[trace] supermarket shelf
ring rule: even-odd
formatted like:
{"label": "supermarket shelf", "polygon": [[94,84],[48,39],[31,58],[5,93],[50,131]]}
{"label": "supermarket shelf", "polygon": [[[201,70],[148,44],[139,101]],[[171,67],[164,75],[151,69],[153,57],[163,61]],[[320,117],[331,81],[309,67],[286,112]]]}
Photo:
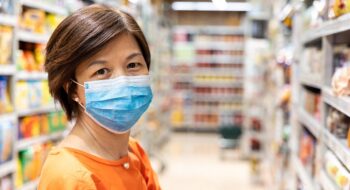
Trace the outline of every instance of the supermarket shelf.
{"label": "supermarket shelf", "polygon": [[60,110],[61,108],[59,106],[51,105],[52,106],[47,106],[38,108],[34,108],[25,110],[21,110],[17,111],[17,114],[19,117],[24,116],[40,114],[44,113],[55,112]]}
{"label": "supermarket shelf", "polygon": [[17,117],[15,113],[6,113],[4,114],[0,114],[0,122],[4,120],[13,120],[13,121],[17,120]]}
{"label": "supermarket shelf", "polygon": [[16,170],[16,166],[15,161],[11,160],[13,161],[10,161],[0,164],[0,178],[7,175],[8,174],[12,173]]}
{"label": "supermarket shelf", "polygon": [[223,76],[221,75],[230,76],[243,77],[243,68],[214,68],[216,67],[208,68],[199,68],[197,67],[193,73],[195,75],[215,75]]}
{"label": "supermarket shelf", "polygon": [[303,39],[302,37],[302,42],[303,44],[314,41],[321,38],[322,37],[339,33],[349,30],[350,30],[350,25],[348,24],[350,21],[350,14],[346,14],[346,15],[340,17],[336,19],[327,21],[318,27],[308,30],[305,34]]}
{"label": "supermarket shelf", "polygon": [[65,132],[66,131],[59,131],[61,132],[56,132],[52,134],[44,135],[42,135],[38,137],[34,137],[32,138],[19,140],[19,142],[17,144],[17,148],[18,150],[22,150],[27,148],[33,145],[37,144],[41,144],[50,140],[53,140],[58,139],[64,136]]}
{"label": "supermarket shelf", "polygon": [[45,10],[47,12],[48,12],[61,15],[68,15],[68,11],[62,6],[55,5],[51,3],[47,3],[47,1],[41,0],[20,0],[21,4],[30,7]]}
{"label": "supermarket shelf", "polygon": [[310,174],[308,174],[299,158],[298,158],[295,156],[293,156],[293,164],[297,173],[297,174],[305,187],[305,189],[310,190],[314,190],[315,188],[314,183]]}
{"label": "supermarket shelf", "polygon": [[44,34],[36,34],[34,33],[21,30],[19,30],[17,34],[18,40],[26,42],[36,43],[40,43],[44,44],[48,42],[50,35]]}
{"label": "supermarket shelf", "polygon": [[190,132],[207,133],[217,133],[219,128],[217,126],[215,127],[206,127],[202,126],[204,127],[173,127],[172,130],[176,132]]}
{"label": "supermarket shelf", "polygon": [[218,26],[195,26],[184,25],[180,26],[177,26],[174,28],[176,32],[198,33],[208,34],[212,34],[231,35],[244,35],[244,31],[243,27],[236,27]]}
{"label": "supermarket shelf", "polygon": [[201,56],[197,56],[196,59],[197,62],[202,62],[219,63],[223,63],[234,64],[234,63],[238,64],[242,64],[242,63],[244,60],[243,56],[239,56],[223,55],[199,55]]}
{"label": "supermarket shelf", "polygon": [[322,84],[321,80],[317,78],[312,76],[313,75],[303,75],[302,77],[301,75],[300,82],[304,85],[309,86],[311,87],[320,89],[322,85]]}
{"label": "supermarket shelf", "polygon": [[213,114],[218,115],[219,113],[219,117],[224,113],[225,115],[236,114],[242,113],[244,111],[241,109],[223,110],[212,108],[214,109],[200,109],[194,108],[193,114]]}
{"label": "supermarket shelf", "polygon": [[36,179],[36,180],[29,182],[25,183],[21,188],[18,189],[20,190],[36,190],[39,182],[39,179]]}
{"label": "supermarket shelf", "polygon": [[224,50],[239,51],[243,51],[244,49],[244,43],[242,42],[222,42],[210,41],[208,42],[196,42],[195,41],[194,46],[196,49],[205,50]]}
{"label": "supermarket shelf", "polygon": [[21,71],[15,76],[17,76],[17,80],[43,80],[47,79],[48,75],[47,73],[41,72],[33,72]]}
{"label": "supermarket shelf", "polygon": [[318,140],[321,134],[322,127],[320,123],[308,113],[303,109],[301,107],[298,111],[298,118],[301,123],[306,126],[313,135],[314,135]]}
{"label": "supermarket shelf", "polygon": [[243,100],[243,96],[241,95],[233,95],[227,96],[223,94],[219,94],[205,95],[200,95],[195,93],[194,97],[192,97],[196,100],[207,101],[227,102],[228,101],[241,101]]}
{"label": "supermarket shelf", "polygon": [[350,160],[350,151],[348,147],[346,147],[345,143],[343,143],[339,140],[332,134],[328,131],[324,131],[324,137],[325,143],[335,154],[348,170],[350,170],[350,164],[349,166]]}
{"label": "supermarket shelf", "polygon": [[334,183],[328,176],[324,170],[323,169],[320,173],[320,183],[322,188],[323,186],[323,189],[328,190],[339,190]]}
{"label": "supermarket shelf", "polygon": [[[16,69],[15,65],[11,64],[13,65],[0,65],[0,75],[11,75],[15,74],[16,70]],[[0,16],[1,18],[1,14]]]}
{"label": "supermarket shelf", "polygon": [[0,23],[1,25],[16,26],[17,24],[17,20],[18,20],[16,16],[7,14],[0,14]]}
{"label": "supermarket shelf", "polygon": [[348,97],[338,97],[334,96],[330,88],[323,88],[322,90],[323,96],[323,100],[328,104],[336,109],[349,117],[350,117],[350,98]]}
{"label": "supermarket shelf", "polygon": [[244,86],[242,81],[236,82],[226,82],[218,81],[215,81],[211,82],[193,82],[193,86],[196,87],[205,87],[222,88],[242,88]]}

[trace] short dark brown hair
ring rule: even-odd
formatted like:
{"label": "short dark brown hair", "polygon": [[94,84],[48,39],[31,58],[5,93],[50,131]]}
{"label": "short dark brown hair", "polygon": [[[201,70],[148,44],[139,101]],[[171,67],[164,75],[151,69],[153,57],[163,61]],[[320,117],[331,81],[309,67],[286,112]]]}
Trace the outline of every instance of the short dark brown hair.
{"label": "short dark brown hair", "polygon": [[46,48],[45,69],[48,73],[48,81],[50,93],[56,101],[59,101],[69,120],[77,116],[79,110],[79,106],[71,97],[76,91],[76,84],[71,83],[71,79],[75,79],[75,72],[79,64],[89,59],[103,49],[110,41],[123,33],[129,33],[135,38],[141,50],[148,67],[150,67],[151,57],[148,44],[139,26],[131,15],[123,11],[102,5],[95,4],[81,9],[64,19],[59,25],[53,33],[48,43]]}

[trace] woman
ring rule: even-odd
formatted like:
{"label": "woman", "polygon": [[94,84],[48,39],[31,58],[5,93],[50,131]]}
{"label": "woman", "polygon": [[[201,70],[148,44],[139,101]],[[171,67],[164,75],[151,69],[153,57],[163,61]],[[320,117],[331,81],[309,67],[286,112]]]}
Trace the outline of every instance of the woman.
{"label": "woman", "polygon": [[51,150],[43,167],[38,190],[69,190],[73,189],[124,190],[156,190],[160,189],[156,174],[152,169],[149,160],[140,145],[134,140],[128,137],[130,129],[147,109],[152,99],[149,76],[150,60],[150,51],[143,33],[133,18],[127,13],[100,5],[93,5],[82,9],[67,17],[55,30],[47,45],[45,68],[48,73],[49,89],[54,99],[59,101],[69,120],[75,119],[76,123],[69,135],[56,147]]}

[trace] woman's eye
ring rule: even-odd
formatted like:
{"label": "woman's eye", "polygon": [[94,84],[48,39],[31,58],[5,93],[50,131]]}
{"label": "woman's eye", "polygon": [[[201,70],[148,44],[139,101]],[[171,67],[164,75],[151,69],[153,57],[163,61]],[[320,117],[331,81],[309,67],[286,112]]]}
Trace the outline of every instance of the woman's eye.
{"label": "woman's eye", "polygon": [[105,69],[101,69],[96,72],[96,75],[101,76],[99,75],[104,75],[108,74],[108,69],[104,68]]}
{"label": "woman's eye", "polygon": [[138,63],[129,63],[127,66],[128,69],[134,69],[140,66],[142,64]]}

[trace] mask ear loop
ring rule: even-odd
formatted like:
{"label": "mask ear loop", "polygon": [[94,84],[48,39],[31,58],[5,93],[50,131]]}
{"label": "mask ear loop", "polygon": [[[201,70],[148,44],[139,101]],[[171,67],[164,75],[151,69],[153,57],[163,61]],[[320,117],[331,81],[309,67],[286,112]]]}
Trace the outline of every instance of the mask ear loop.
{"label": "mask ear loop", "polygon": [[[74,98],[73,100],[79,104],[85,111],[86,109],[80,102],[78,97]],[[72,82],[84,88],[84,85],[83,85],[72,79],[71,80]]]}

